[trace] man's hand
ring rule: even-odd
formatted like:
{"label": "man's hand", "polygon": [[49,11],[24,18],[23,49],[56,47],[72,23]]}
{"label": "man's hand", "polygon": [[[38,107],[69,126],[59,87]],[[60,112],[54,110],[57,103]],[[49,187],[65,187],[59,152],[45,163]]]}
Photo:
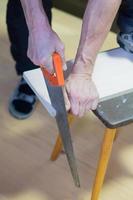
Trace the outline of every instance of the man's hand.
{"label": "man's hand", "polygon": [[[82,117],[87,111],[91,110],[95,110],[97,106],[99,98],[97,90],[89,74],[71,74],[67,80],[66,83],[66,89],[70,103],[70,108],[73,114],[77,116]],[[66,100],[68,106],[69,104],[69,103],[67,99]]]}
{"label": "man's hand", "polygon": [[59,54],[61,57],[63,64],[63,69],[66,70],[65,60],[64,55],[64,45],[61,41],[59,37],[57,35],[51,28],[47,29],[45,29],[47,28],[42,26],[38,28],[31,30],[29,34],[28,46],[28,50],[27,54],[34,64],[38,65],[45,66],[49,72],[52,72],[53,70],[53,65],[52,54],[55,52],[59,53]]}

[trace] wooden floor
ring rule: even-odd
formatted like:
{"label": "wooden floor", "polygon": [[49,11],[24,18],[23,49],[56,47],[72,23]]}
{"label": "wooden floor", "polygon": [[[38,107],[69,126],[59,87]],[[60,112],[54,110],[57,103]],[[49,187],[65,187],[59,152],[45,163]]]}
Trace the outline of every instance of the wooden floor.
{"label": "wooden floor", "polygon": [[[0,200],[84,200],[90,200],[90,196],[92,184],[94,177],[101,142],[103,136],[104,126],[90,113],[85,117],[81,119],[76,119],[72,127],[72,134],[79,172],[81,179],[81,188],[78,189],[74,186],[65,155],[63,153],[56,162],[51,162],[49,159],[57,133],[56,125],[54,119],[51,119],[41,104],[38,104],[36,110],[29,119],[21,121],[12,118],[8,112],[8,99],[17,82],[19,79],[16,75],[14,67],[14,63],[9,52],[9,43],[6,30],[5,18],[6,0],[1,0],[0,3],[0,83],[0,164]],[[130,125],[119,130],[120,134],[114,146],[113,151],[106,178],[100,200],[133,200],[133,135],[132,131],[133,125]],[[66,45],[66,58],[73,58],[77,47],[81,25],[81,20],[54,9],[52,14],[54,15],[53,26],[60,35]],[[107,49],[115,46],[115,35],[110,33],[102,49]]]}

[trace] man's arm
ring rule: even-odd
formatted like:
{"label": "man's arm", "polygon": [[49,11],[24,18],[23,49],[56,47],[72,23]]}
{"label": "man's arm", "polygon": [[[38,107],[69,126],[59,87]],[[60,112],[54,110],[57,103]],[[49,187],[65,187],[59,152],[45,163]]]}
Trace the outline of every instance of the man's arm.
{"label": "man's arm", "polygon": [[[109,31],[120,6],[122,0],[89,0],[86,10],[84,15],[82,28],[81,37],[78,50],[77,53],[75,63],[74,72],[87,72],[91,75],[93,71],[93,65],[95,61],[97,54],[99,51]],[[82,67],[81,68],[79,63],[83,63]]]}
{"label": "man's arm", "polygon": [[36,28],[36,25],[39,29],[39,26],[44,25],[46,30],[51,28],[50,27],[50,26],[46,15],[43,8],[42,1],[40,0],[20,0],[22,5],[25,17],[28,27],[29,31],[35,28]]}
{"label": "man's arm", "polygon": [[27,54],[34,64],[39,65],[43,65],[50,71],[52,71],[53,62],[52,61],[52,55],[54,52],[58,52],[62,58],[64,69],[66,68],[65,64],[64,51],[64,45],[61,41],[59,37],[57,35],[52,29],[49,23],[42,4],[42,0],[20,0],[22,5],[25,16],[26,22],[29,30],[28,49]]}
{"label": "man's arm", "polygon": [[120,6],[121,2],[121,0],[89,0],[84,16],[83,21],[81,36],[79,45],[72,73],[69,78],[66,85],[67,90],[71,106],[71,109],[74,114],[78,116],[83,116],[85,113],[87,111],[96,109],[98,103],[98,99],[99,99],[97,90],[92,80],[92,76],[94,64],[97,55],[109,31],[113,21]]}

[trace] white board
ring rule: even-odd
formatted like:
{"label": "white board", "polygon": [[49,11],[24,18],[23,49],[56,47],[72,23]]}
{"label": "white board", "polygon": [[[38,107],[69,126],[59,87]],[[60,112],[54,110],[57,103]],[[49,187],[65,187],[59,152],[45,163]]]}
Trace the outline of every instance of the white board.
{"label": "white board", "polygon": [[23,75],[24,78],[28,84],[37,96],[39,100],[40,100],[43,105],[47,110],[52,117],[55,117],[56,115],[56,111],[51,104],[50,98],[48,93],[46,84],[41,71],[40,69],[34,69],[36,70],[32,70],[24,72]]}
{"label": "white board", "polygon": [[[133,89],[133,54],[128,53],[122,49],[121,48],[117,48],[106,52],[100,53],[99,54],[96,61],[94,68],[93,77],[93,81],[95,82],[100,98],[101,99],[106,97],[111,96],[120,92],[126,91],[130,89]],[[48,111],[52,116],[55,116],[56,112],[52,106],[44,79],[40,69],[36,69],[30,71],[24,72],[24,77],[27,82],[36,94],[42,103]]]}
{"label": "white board", "polygon": [[94,69],[93,75],[93,79],[95,83],[99,93],[100,97],[100,99],[106,97],[128,90],[133,88],[133,54],[127,52],[120,48],[118,48],[102,53],[100,53],[97,58]]}

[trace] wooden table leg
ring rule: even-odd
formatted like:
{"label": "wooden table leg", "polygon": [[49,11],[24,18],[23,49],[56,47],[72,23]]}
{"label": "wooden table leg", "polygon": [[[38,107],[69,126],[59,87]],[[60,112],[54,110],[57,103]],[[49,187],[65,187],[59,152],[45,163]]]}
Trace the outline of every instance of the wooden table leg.
{"label": "wooden table leg", "polygon": [[[53,149],[50,159],[53,161],[55,161],[57,159],[63,148],[63,146],[62,141],[60,135],[59,133],[58,136],[56,140],[56,142]],[[70,126],[72,122],[74,120],[74,116],[72,114],[68,113],[68,121]]]}
{"label": "wooden table leg", "polygon": [[91,200],[98,200],[99,196],[103,183],[107,167],[110,157],[112,149],[114,138],[115,140],[116,133],[116,129],[109,129],[107,128],[105,132],[105,133],[102,146],[101,151],[100,158],[98,164],[96,175],[93,187],[92,192]]}

